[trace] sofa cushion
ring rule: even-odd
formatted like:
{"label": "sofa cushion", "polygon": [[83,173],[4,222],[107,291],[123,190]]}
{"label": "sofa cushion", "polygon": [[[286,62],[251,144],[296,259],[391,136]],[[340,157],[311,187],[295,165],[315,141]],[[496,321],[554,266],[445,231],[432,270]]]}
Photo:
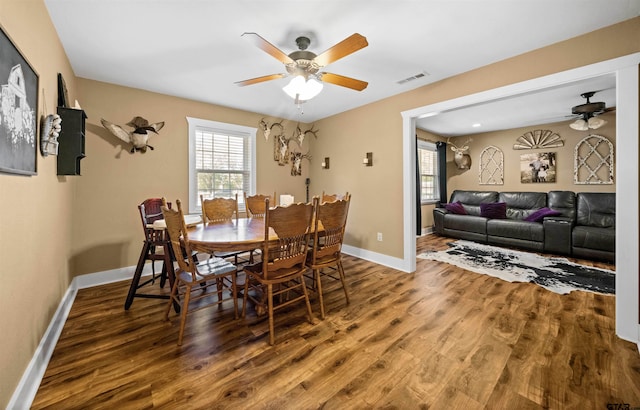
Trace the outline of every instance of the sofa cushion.
{"label": "sofa cushion", "polygon": [[497,202],[495,203],[481,203],[480,206],[481,211],[480,214],[483,217],[491,219],[506,219],[506,212],[507,208],[505,202]]}
{"label": "sofa cushion", "polygon": [[507,205],[506,217],[510,219],[524,220],[528,216],[540,208],[547,206],[547,198],[546,193],[542,192],[500,192],[498,199],[499,202],[505,202]]}
{"label": "sofa cushion", "polygon": [[615,228],[603,228],[588,226],[574,226],[572,233],[572,246],[575,248],[585,248],[610,252],[615,252]]}
{"label": "sofa cushion", "polygon": [[533,222],[542,222],[545,217],[550,216],[557,216],[561,214],[561,212],[559,211],[553,210],[547,207],[544,207],[540,209],[531,214],[525,218],[524,217],[524,221]]}
{"label": "sofa cushion", "polygon": [[450,213],[445,215],[444,220],[444,228],[449,229],[460,231],[475,232],[475,233],[486,234],[486,227],[487,219],[482,217],[470,215],[459,215]]}
{"label": "sofa cushion", "polygon": [[450,203],[457,202],[461,202],[464,206],[467,214],[472,215],[480,216],[480,204],[482,203],[497,202],[498,192],[494,191],[472,191],[454,190],[451,196]]}
{"label": "sofa cushion", "polygon": [[464,207],[460,201],[457,202],[444,204],[445,209],[450,212],[455,214],[466,215],[467,213]]}
{"label": "sofa cushion", "polygon": [[570,191],[550,191],[547,195],[547,207],[554,210],[561,212],[561,216],[573,219],[575,219],[576,209],[576,196],[574,192]]}
{"label": "sofa cushion", "polygon": [[606,228],[611,227],[615,227],[615,211],[616,213],[615,193],[577,193],[577,225],[581,225]]}
{"label": "sofa cushion", "polygon": [[487,222],[487,235],[492,236],[503,237],[530,241],[539,242],[543,242],[544,238],[544,229],[542,224],[538,224],[522,221],[506,219],[492,219]]}

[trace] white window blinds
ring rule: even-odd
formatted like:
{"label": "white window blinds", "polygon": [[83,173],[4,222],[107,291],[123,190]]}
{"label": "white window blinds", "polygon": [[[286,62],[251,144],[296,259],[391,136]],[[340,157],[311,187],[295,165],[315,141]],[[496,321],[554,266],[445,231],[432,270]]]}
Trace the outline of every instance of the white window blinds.
{"label": "white window blinds", "polygon": [[190,133],[190,212],[200,212],[200,195],[209,198],[218,197],[233,198],[237,193],[240,211],[244,211],[244,202],[243,193],[252,194],[255,190],[255,141],[256,129],[229,124],[188,118]]}

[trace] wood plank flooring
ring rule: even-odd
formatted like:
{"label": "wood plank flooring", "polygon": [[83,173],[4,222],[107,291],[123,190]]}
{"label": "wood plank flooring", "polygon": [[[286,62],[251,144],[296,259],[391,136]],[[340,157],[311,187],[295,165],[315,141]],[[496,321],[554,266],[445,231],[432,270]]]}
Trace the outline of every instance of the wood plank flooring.
{"label": "wood plank flooring", "polygon": [[[559,295],[529,283],[509,283],[442,263],[418,259],[416,273],[408,274],[346,255],[344,263],[352,303],[346,306],[341,288],[335,282],[324,285],[327,316],[323,322],[317,316],[313,325],[304,320],[304,304],[276,314],[276,346],[269,346],[267,317],[257,317],[250,307],[247,319],[233,320],[231,304],[195,312],[188,320],[183,347],[176,346],[179,321],[173,313],[171,322],[163,322],[164,300],[137,298],[128,312],[123,309],[129,282],[121,282],[79,291],[33,404],[33,409],[183,409],[244,408],[259,409],[347,409],[353,408],[418,409],[524,409],[553,408],[606,409],[608,403],[625,403],[640,408],[640,356],[636,345],[615,337],[614,297],[584,292]],[[429,235],[418,239],[418,251],[444,248],[450,239]],[[315,297],[311,300],[316,314],[318,310]]]}

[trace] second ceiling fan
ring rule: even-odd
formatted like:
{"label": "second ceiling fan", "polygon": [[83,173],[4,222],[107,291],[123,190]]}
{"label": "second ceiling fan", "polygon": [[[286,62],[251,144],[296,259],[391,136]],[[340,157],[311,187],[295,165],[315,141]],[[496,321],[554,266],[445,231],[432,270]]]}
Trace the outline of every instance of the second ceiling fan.
{"label": "second ceiling fan", "polygon": [[307,37],[301,36],[296,39],[298,50],[287,55],[282,51],[256,33],[245,32],[242,36],[246,36],[252,40],[256,46],[284,64],[286,69],[287,73],[272,74],[236,82],[240,87],[283,78],[289,75],[294,77],[292,82],[283,90],[299,103],[310,99],[319,93],[322,88],[321,81],[360,91],[364,90],[367,86],[367,82],[336,74],[320,71],[323,67],[357,51],[369,45],[366,38],[358,33],[352,35],[318,55],[307,50],[311,40]]}
{"label": "second ceiling fan", "polygon": [[572,116],[578,116],[578,119],[570,124],[571,128],[576,130],[583,131],[590,129],[598,129],[608,122],[596,116],[609,111],[615,110],[615,108],[606,108],[606,104],[603,102],[591,102],[590,100],[596,93],[596,91],[591,91],[581,94],[581,97],[586,99],[586,103],[585,103],[572,107]]}

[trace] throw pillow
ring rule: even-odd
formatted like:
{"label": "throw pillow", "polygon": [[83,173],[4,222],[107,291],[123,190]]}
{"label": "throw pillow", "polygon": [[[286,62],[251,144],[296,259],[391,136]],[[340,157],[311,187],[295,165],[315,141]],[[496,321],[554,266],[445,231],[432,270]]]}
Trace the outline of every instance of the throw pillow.
{"label": "throw pillow", "polygon": [[456,214],[466,215],[467,213],[462,204],[460,201],[456,201],[458,202],[444,204],[445,209],[450,212]]}
{"label": "throw pillow", "polygon": [[487,218],[492,219],[506,219],[506,202],[496,202],[494,203],[480,203],[480,215]]}
{"label": "throw pillow", "polygon": [[543,207],[533,213],[524,219],[525,221],[534,222],[542,222],[545,216],[556,216],[561,214],[561,212],[553,210],[547,207]]}

